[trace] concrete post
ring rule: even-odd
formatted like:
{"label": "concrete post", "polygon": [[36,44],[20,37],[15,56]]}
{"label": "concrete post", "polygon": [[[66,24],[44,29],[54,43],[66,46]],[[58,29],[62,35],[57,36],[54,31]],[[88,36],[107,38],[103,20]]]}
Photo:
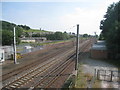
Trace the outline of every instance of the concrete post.
{"label": "concrete post", "polygon": [[79,55],[78,57],[79,53],[79,24],[77,24],[77,31],[76,44],[76,59],[75,66],[75,70],[78,70],[78,59]]}

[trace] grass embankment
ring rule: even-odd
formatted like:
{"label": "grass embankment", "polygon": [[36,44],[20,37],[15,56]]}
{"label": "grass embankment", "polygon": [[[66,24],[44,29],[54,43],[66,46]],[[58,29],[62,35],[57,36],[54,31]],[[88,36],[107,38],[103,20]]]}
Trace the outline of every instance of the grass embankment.
{"label": "grass embankment", "polygon": [[[73,76],[69,77],[69,78],[63,86],[63,90],[65,88],[74,88],[72,89],[77,88],[87,88],[88,84],[88,80],[92,80],[93,78],[93,76],[92,75],[88,73],[84,73],[82,70],[83,67],[82,64],[79,64],[78,74],[77,77],[71,77]],[[100,82],[101,83],[100,81],[95,79],[94,83],[92,84],[92,88],[100,88],[101,86]]]}
{"label": "grass embankment", "polygon": [[[92,79],[95,77],[93,76],[92,75],[88,73],[84,73],[82,70],[83,66],[82,68],[82,64],[79,64],[78,75],[76,78],[75,88],[87,88],[88,84],[88,80],[90,80],[90,83],[92,83]],[[100,81],[99,81],[95,79],[94,83],[92,84],[92,88],[100,88]]]}
{"label": "grass embankment", "polygon": [[53,41],[49,42],[37,43],[32,43],[34,42],[28,43],[20,43],[21,45],[24,44],[30,44],[32,46],[40,46],[44,45],[53,44],[62,43],[72,41],[70,40],[62,40],[58,41]]}
{"label": "grass embankment", "polygon": [[90,79],[91,75],[89,74],[87,74],[83,73],[82,68],[82,64],[79,64],[78,73],[76,78],[75,87],[76,88],[86,88],[87,86],[87,78],[89,77]]}
{"label": "grass embankment", "polygon": [[[80,65],[79,63],[78,76],[76,78],[75,88],[87,88],[88,84],[87,86],[88,82],[89,79],[91,84],[92,83],[92,79],[95,78],[94,76],[88,73],[84,73],[82,69],[83,68],[81,63]],[[100,85],[100,81],[95,79],[94,83],[92,84],[92,88],[100,88],[101,86]]]}

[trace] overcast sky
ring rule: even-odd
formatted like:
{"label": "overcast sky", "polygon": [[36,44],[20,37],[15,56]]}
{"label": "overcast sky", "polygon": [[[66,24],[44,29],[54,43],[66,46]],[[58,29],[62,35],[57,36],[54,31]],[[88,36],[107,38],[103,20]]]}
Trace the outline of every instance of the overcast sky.
{"label": "overcast sky", "polygon": [[65,32],[63,31],[71,32],[75,32],[76,34],[76,27],[72,27],[75,26],[78,24],[80,25],[80,34],[88,33],[89,34],[94,34],[94,32],[100,33],[99,26],[100,26],[100,22],[105,14],[107,10],[107,7],[114,2],[118,2],[120,0],[3,0],[2,3],[2,20],[8,21],[17,24],[27,25],[30,26],[32,28],[37,29],[41,28],[46,30],[53,31],[60,31]]}

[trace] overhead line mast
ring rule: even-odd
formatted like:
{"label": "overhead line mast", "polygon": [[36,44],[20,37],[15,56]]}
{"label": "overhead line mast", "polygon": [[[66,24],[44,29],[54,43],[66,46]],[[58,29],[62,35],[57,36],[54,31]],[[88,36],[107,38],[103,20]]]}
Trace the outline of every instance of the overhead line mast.
{"label": "overhead line mast", "polygon": [[75,66],[75,70],[78,70],[78,63],[79,55],[78,57],[79,53],[79,24],[77,24],[77,31],[76,44],[76,59]]}
{"label": "overhead line mast", "polygon": [[14,50],[14,64],[19,64],[17,63],[16,52],[16,37],[15,30],[15,26],[14,29],[14,42],[13,46]]}

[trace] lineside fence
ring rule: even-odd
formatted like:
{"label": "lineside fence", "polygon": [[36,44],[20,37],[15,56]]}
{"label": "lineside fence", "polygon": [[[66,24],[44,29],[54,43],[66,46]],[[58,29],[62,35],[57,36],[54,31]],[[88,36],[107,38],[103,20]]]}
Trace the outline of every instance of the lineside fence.
{"label": "lineside fence", "polygon": [[114,70],[106,70],[101,69],[97,70],[97,74],[96,72],[97,76],[98,81],[99,80],[113,82],[120,82],[120,71]]}

